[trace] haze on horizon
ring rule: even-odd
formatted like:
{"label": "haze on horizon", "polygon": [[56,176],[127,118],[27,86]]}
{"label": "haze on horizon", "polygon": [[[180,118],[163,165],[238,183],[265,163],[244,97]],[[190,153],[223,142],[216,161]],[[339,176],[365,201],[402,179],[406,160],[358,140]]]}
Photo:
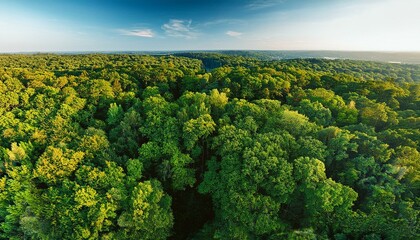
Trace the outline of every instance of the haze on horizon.
{"label": "haze on horizon", "polygon": [[248,49],[252,50],[334,50],[357,51],[420,51],[420,14],[420,1],[416,0],[260,0],[207,0],[203,1],[183,0],[123,0],[119,1],[103,0],[81,0],[65,1],[43,0],[0,0],[0,52],[29,52],[38,51],[42,52],[65,51],[139,51]]}

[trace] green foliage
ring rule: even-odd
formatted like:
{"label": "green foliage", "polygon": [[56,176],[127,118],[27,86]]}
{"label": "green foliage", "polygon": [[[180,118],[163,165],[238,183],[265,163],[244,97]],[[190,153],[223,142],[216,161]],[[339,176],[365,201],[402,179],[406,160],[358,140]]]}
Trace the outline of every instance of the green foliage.
{"label": "green foliage", "polygon": [[180,53],[176,56],[116,55],[99,54],[83,55],[0,55],[0,239],[345,239],[419,239],[419,217],[420,99],[420,68],[416,66],[342,60],[301,59],[278,61],[264,61],[250,58],[212,53]]}
{"label": "green foliage", "polygon": [[107,115],[107,123],[111,125],[118,123],[121,121],[124,114],[122,107],[119,105],[118,107],[115,103],[111,103]]}
{"label": "green foliage", "polygon": [[118,220],[118,225],[122,228],[118,236],[127,239],[135,239],[140,236],[144,239],[166,239],[170,233],[170,229],[173,224],[173,219],[170,208],[171,202],[171,198],[165,194],[162,190],[159,182],[155,180],[151,180],[138,184],[134,189],[131,197],[129,201],[129,210],[122,213]]}

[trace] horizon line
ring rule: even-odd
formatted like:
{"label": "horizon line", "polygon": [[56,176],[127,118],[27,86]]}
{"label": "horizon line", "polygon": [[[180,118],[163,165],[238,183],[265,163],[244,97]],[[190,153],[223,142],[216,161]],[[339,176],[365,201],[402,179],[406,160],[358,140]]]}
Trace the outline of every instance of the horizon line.
{"label": "horizon line", "polygon": [[318,50],[304,49],[299,49],[295,50],[291,49],[278,50],[270,49],[200,49],[198,50],[184,49],[182,50],[63,50],[45,51],[41,50],[25,51],[0,51],[0,54],[46,54],[69,53],[121,53],[138,52],[136,53],[170,52],[228,52],[226,51],[235,52],[247,51],[252,52],[264,51],[271,52],[342,52],[365,53],[416,53],[420,54],[420,50],[366,50],[332,50],[322,49]]}

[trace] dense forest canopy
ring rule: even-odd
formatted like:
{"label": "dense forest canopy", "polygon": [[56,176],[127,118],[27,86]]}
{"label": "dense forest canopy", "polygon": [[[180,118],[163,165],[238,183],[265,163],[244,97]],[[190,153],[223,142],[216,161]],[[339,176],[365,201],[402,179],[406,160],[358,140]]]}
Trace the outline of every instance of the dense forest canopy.
{"label": "dense forest canopy", "polygon": [[244,57],[215,54],[190,53],[177,56],[110,55],[0,55],[0,238],[5,239],[365,239],[419,239],[420,137],[420,66],[343,60],[302,59],[279,61],[264,61]]}

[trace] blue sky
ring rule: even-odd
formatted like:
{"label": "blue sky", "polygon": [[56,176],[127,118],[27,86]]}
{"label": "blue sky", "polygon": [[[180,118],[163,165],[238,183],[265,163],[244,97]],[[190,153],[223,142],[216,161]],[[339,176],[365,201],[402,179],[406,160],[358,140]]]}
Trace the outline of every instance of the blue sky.
{"label": "blue sky", "polygon": [[263,49],[270,50],[348,50],[389,51],[420,51],[420,0],[195,0],[122,0],[118,1],[104,0],[74,0],[70,1],[46,0],[0,0],[0,52],[51,51],[86,51],[175,50]]}

